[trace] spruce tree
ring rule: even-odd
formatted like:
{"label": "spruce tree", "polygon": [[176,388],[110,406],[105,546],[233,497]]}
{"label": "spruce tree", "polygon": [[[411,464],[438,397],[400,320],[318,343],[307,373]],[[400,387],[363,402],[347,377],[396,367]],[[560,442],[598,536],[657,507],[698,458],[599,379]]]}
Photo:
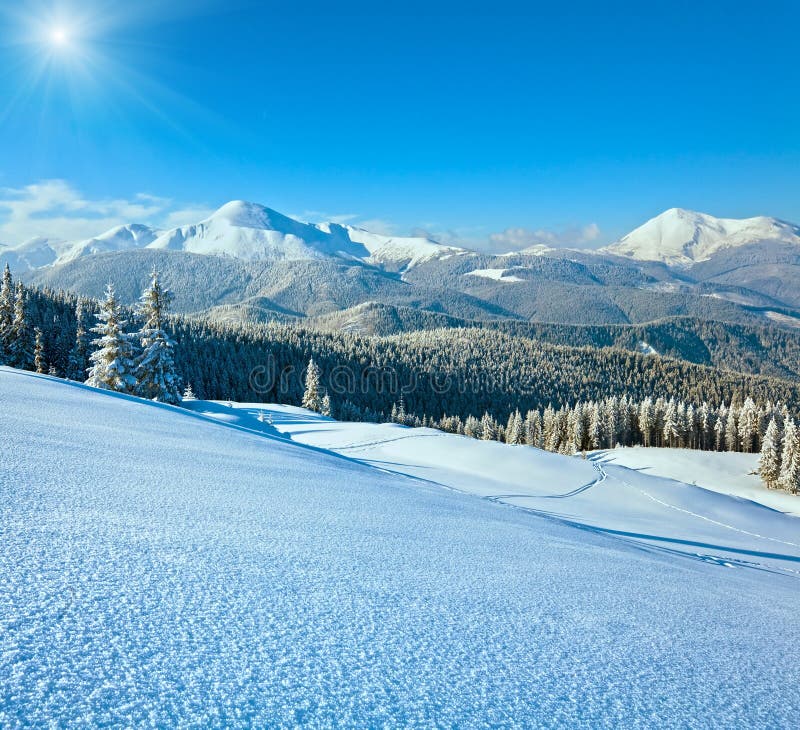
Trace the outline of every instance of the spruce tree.
{"label": "spruce tree", "polygon": [[91,366],[88,371],[87,385],[94,387],[125,393],[133,393],[136,389],[136,380],[133,374],[134,370],[133,349],[130,336],[123,331],[127,323],[122,319],[120,307],[114,291],[113,285],[108,283],[105,299],[101,302],[99,311],[96,316],[98,322],[92,331],[101,336],[91,342],[97,347],[90,357]]}
{"label": "spruce tree", "polygon": [[192,389],[191,383],[187,383],[187,385],[184,391],[182,398],[183,401],[187,401],[196,400],[196,397]]}
{"label": "spruce tree", "polygon": [[34,364],[35,372],[44,374],[46,366],[42,333],[40,328],[36,327],[34,330],[35,334],[34,357]]}
{"label": "spruce tree", "polygon": [[328,417],[332,417],[332,409],[331,400],[329,395],[326,391],[322,399],[320,412],[322,416]]}
{"label": "spruce tree", "polygon": [[485,412],[481,420],[481,439],[487,441],[496,439],[497,430],[497,426],[493,417],[487,412]]}
{"label": "spruce tree", "polygon": [[312,411],[319,412],[321,407],[320,382],[320,371],[312,356],[309,362],[307,369],[305,383],[305,389],[302,400],[302,407]]}
{"label": "spruce tree", "polygon": [[784,429],[784,440],[781,459],[781,465],[778,480],[778,487],[795,494],[800,488],[800,437],[795,422],[790,418],[786,423]]}
{"label": "spruce tree", "polygon": [[6,364],[10,364],[10,347],[12,332],[12,324],[14,316],[14,296],[12,275],[8,264],[6,263],[3,274],[2,282],[0,285],[0,365]]}
{"label": "spruce tree", "polygon": [[83,299],[79,298],[76,304],[75,314],[76,318],[76,334],[75,341],[69,355],[66,376],[70,380],[83,381],[87,370],[90,346],[89,335],[87,330],[86,313]]}
{"label": "spruce tree", "polygon": [[776,488],[780,472],[780,456],[778,448],[779,432],[777,424],[773,417],[770,421],[763,439],[759,463],[759,473],[767,488]]}
{"label": "spruce tree", "polygon": [[141,328],[137,334],[142,349],[136,363],[135,376],[138,383],[136,393],[141,397],[175,405],[180,402],[180,397],[173,355],[174,343],[165,330],[167,311],[172,298],[171,293],[161,285],[157,271],[153,270],[150,285],[142,294],[137,313],[142,322]]}
{"label": "spruce tree", "polygon": [[737,421],[737,414],[733,405],[731,405],[728,414],[725,433],[725,445],[728,452],[735,452],[739,450],[739,443]]}
{"label": "spruce tree", "polygon": [[9,349],[9,362],[14,367],[28,370],[32,369],[34,356],[32,338],[27,318],[26,305],[26,294],[21,281],[17,281],[14,303],[14,313],[11,328],[11,335]]}

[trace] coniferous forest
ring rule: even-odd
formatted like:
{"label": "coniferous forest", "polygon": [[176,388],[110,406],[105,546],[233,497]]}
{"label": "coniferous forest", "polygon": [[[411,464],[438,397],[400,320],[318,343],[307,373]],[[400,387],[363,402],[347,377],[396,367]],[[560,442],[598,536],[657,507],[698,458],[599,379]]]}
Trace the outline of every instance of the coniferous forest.
{"label": "coniferous forest", "polygon": [[800,403],[800,387],[790,380],[741,374],[682,361],[611,348],[562,346],[489,328],[451,327],[384,337],[320,331],[284,324],[225,324],[198,317],[168,315],[170,297],[155,271],[136,308],[121,307],[110,284],[102,301],[23,286],[5,271],[0,292],[0,362],[168,403],[179,403],[181,387],[204,399],[300,404],[344,420],[391,421],[413,426],[427,426],[478,438],[530,445],[565,454],[632,445],[762,453],[760,470],[767,486],[797,492],[800,487],[800,437],[793,416]]}

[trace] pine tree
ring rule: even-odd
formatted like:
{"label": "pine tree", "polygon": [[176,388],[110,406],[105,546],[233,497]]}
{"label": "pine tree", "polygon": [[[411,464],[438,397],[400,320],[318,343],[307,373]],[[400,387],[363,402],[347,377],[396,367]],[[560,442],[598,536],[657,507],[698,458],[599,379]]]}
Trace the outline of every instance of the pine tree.
{"label": "pine tree", "polygon": [[312,356],[308,364],[305,382],[305,390],[302,400],[302,407],[319,413],[321,407],[320,384],[320,371]]}
{"label": "pine tree", "polygon": [[525,425],[525,443],[530,446],[537,447],[541,446],[542,423],[540,414],[538,410],[531,410],[526,414]]}
{"label": "pine tree", "polygon": [[176,404],[180,402],[177,377],[173,355],[174,343],[165,330],[167,311],[172,298],[171,293],[161,285],[157,271],[153,270],[150,285],[142,294],[137,312],[143,323],[138,335],[142,350],[136,364],[135,376],[138,382],[136,395],[165,403]]}
{"label": "pine tree", "polygon": [[12,367],[30,370],[33,366],[34,355],[31,334],[27,319],[26,304],[26,294],[22,282],[18,281],[16,285],[16,290],[14,302],[14,314],[11,329],[11,335],[9,347],[9,360]]}
{"label": "pine tree", "polygon": [[187,385],[184,391],[182,398],[183,401],[187,401],[196,400],[196,397],[192,389],[191,383],[187,383]]}
{"label": "pine tree", "polygon": [[480,438],[481,434],[481,422],[475,417],[471,415],[466,418],[464,425],[464,435],[473,438]]}
{"label": "pine tree", "polygon": [[123,331],[127,322],[122,320],[120,306],[115,294],[113,285],[109,284],[106,290],[106,295],[96,316],[98,322],[92,331],[101,336],[91,342],[97,348],[90,356],[91,366],[88,371],[87,384],[94,387],[126,393],[133,393],[136,388],[136,380],[133,374],[134,369],[133,352],[130,336]]}
{"label": "pine tree", "polygon": [[44,346],[41,328],[36,327],[34,330],[35,334],[34,359],[34,365],[36,373],[44,373],[46,365],[44,353]]}
{"label": "pine tree", "polygon": [[496,439],[497,430],[497,426],[493,417],[487,412],[485,412],[481,420],[481,439],[487,441]]}
{"label": "pine tree", "polygon": [[725,433],[725,445],[728,452],[735,452],[739,450],[737,419],[737,414],[733,405],[731,405],[728,414]]}
{"label": "pine tree", "polygon": [[592,450],[600,449],[602,444],[602,425],[599,404],[595,402],[589,405],[590,413],[588,439],[589,445]]}
{"label": "pine tree", "polygon": [[767,488],[776,488],[780,472],[780,455],[778,449],[779,430],[776,422],[773,417],[770,421],[763,439],[759,463],[759,473]]}
{"label": "pine tree", "polygon": [[10,349],[12,331],[12,324],[14,316],[14,296],[12,275],[8,264],[6,263],[0,288],[0,365],[9,364],[11,356]]}
{"label": "pine tree", "polygon": [[758,411],[752,398],[748,397],[745,401],[739,413],[738,428],[738,437],[741,450],[746,453],[750,453],[757,450],[757,443],[759,435],[758,422]]}
{"label": "pine tree", "polygon": [[647,447],[651,445],[653,422],[653,405],[651,397],[646,397],[639,407],[639,426],[643,439],[643,445]]}
{"label": "pine tree", "polygon": [[88,365],[88,356],[90,347],[89,336],[87,331],[86,312],[83,300],[79,298],[77,302],[75,311],[76,321],[76,335],[74,344],[69,355],[66,376],[70,380],[80,381],[84,380]]}
{"label": "pine tree", "polygon": [[505,433],[506,443],[513,444],[523,444],[523,424],[520,412],[517,410],[510,415],[508,421]]}
{"label": "pine tree", "polygon": [[784,429],[784,439],[778,483],[779,488],[796,494],[800,488],[800,437],[795,422],[790,418],[786,423]]}
{"label": "pine tree", "polygon": [[332,417],[332,409],[331,400],[329,394],[326,392],[323,397],[322,400],[320,412],[322,416],[328,417]]}
{"label": "pine tree", "polygon": [[714,449],[719,452],[723,450],[725,441],[725,436],[727,420],[727,410],[724,404],[721,407],[714,425]]}

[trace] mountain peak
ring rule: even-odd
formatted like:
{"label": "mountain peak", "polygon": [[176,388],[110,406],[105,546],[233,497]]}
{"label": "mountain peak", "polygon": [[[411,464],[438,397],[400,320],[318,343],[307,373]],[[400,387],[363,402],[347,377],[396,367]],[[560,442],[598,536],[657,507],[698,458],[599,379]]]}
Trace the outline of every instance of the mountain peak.
{"label": "mountain peak", "polygon": [[232,200],[218,208],[205,222],[216,221],[225,221],[234,226],[246,228],[260,228],[269,229],[273,227],[273,220],[276,216],[282,220],[286,217],[263,205],[242,200]]}
{"label": "mountain peak", "polygon": [[660,261],[670,265],[687,266],[693,263],[706,260],[720,251],[731,248],[766,242],[800,245],[800,228],[792,224],[773,218],[762,216],[742,219],[718,218],[704,213],[678,208],[671,208],[656,216],[606,248],[603,252],[639,260]]}

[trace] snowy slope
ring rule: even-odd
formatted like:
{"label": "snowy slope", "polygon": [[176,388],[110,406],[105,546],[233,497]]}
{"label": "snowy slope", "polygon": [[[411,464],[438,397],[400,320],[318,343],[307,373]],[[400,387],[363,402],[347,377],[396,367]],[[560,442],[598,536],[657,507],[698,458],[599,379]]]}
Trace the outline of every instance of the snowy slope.
{"label": "snowy slope", "polygon": [[[274,418],[294,419],[292,442],[236,408],[220,423],[220,405],[196,403],[209,417],[0,368],[3,452],[0,488],[0,724],[7,726],[423,726],[795,726],[800,720],[796,691],[800,670],[794,649],[800,640],[796,611],[800,590],[798,577],[762,569],[760,553],[726,566],[690,553],[566,523],[570,499],[549,499],[547,510],[521,510],[396,473],[391,452],[354,451],[355,459],[294,443],[304,432],[333,431],[335,424],[277,408]],[[551,455],[540,463],[530,448],[531,461],[509,486],[565,494],[597,471],[590,463]],[[503,462],[461,464],[443,437],[416,468],[440,477],[439,467],[462,479],[476,469],[464,492],[493,477],[500,486]],[[362,463],[364,457],[381,457],[375,466]],[[582,491],[602,489],[611,477]],[[793,552],[776,543],[773,552]]]}
{"label": "snowy slope", "polygon": [[4,268],[7,262],[13,271],[25,271],[51,265],[71,244],[62,240],[38,237],[29,240],[17,246],[0,246],[0,262]]}
{"label": "snowy slope", "polygon": [[508,274],[506,269],[493,269],[476,269],[466,273],[465,275],[489,279],[501,282],[513,283],[522,281],[522,279],[512,274]]}
{"label": "snowy slope", "polygon": [[800,516],[800,497],[778,490],[770,490],[764,487],[757,473],[759,456],[755,454],[704,452],[686,449],[668,449],[636,447],[622,448],[594,452],[604,463],[621,465],[644,473],[673,479],[725,494],[750,500],[789,514]]}
{"label": "snowy slope", "polygon": [[[627,540],[668,549],[687,557],[721,561],[730,564],[753,563],[753,555],[759,555],[758,565],[771,570],[783,570],[795,575],[800,557],[800,521],[755,502],[730,497],[722,488],[726,481],[720,474],[738,472],[737,465],[719,457],[721,468],[716,489],[704,489],[694,485],[656,477],[615,465],[614,457],[621,452],[599,452],[592,461],[565,457],[526,447],[514,447],[447,434],[431,429],[411,429],[391,424],[360,424],[338,423],[285,405],[268,407],[276,428],[300,442],[331,450],[369,464],[549,516],[555,516],[571,524],[623,536]],[[669,452],[660,458],[665,465],[674,450],[645,450]],[[752,500],[759,491],[752,489],[746,500]],[[255,406],[241,406],[246,413]],[[697,469],[702,477],[708,472]]]}
{"label": "snowy slope", "polygon": [[713,255],[726,249],[764,242],[773,242],[800,245],[800,228],[792,224],[772,218],[762,216],[745,219],[726,219],[677,208],[673,208],[651,219],[622,238],[600,251],[640,260],[661,261],[671,265],[689,265],[694,262],[708,260]]}
{"label": "snowy slope", "polygon": [[383,236],[355,227],[331,223],[315,224],[304,223],[257,204],[235,201],[225,205],[204,222],[166,232],[150,244],[150,248],[188,251],[201,254],[226,255],[246,259],[303,259],[327,257],[337,257],[377,264],[392,263],[408,268],[421,262],[459,252],[463,249],[445,246],[426,238]]}
{"label": "snowy slope", "polygon": [[64,253],[60,255],[56,263],[64,263],[85,256],[100,253],[107,253],[145,247],[157,239],[160,231],[141,224],[128,224],[116,227],[94,238],[72,244]]}
{"label": "snowy slope", "polygon": [[[389,263],[400,265],[407,269],[429,260],[469,253],[466,249],[441,244],[429,238],[423,237],[412,237],[390,236],[372,233],[363,229],[351,226],[341,226],[346,232],[350,240],[363,244],[369,252],[369,261],[376,264]],[[334,224],[322,224],[320,228],[327,229],[335,228]]]}
{"label": "snowy slope", "polygon": [[340,256],[351,258],[365,257],[369,254],[364,247],[348,240],[346,236],[332,235],[309,224],[303,223],[260,205],[243,201],[233,201],[223,206],[207,219],[197,224],[180,227],[164,233],[151,243],[147,248],[174,250],[210,255],[225,255],[248,260],[277,258],[290,260]]}

